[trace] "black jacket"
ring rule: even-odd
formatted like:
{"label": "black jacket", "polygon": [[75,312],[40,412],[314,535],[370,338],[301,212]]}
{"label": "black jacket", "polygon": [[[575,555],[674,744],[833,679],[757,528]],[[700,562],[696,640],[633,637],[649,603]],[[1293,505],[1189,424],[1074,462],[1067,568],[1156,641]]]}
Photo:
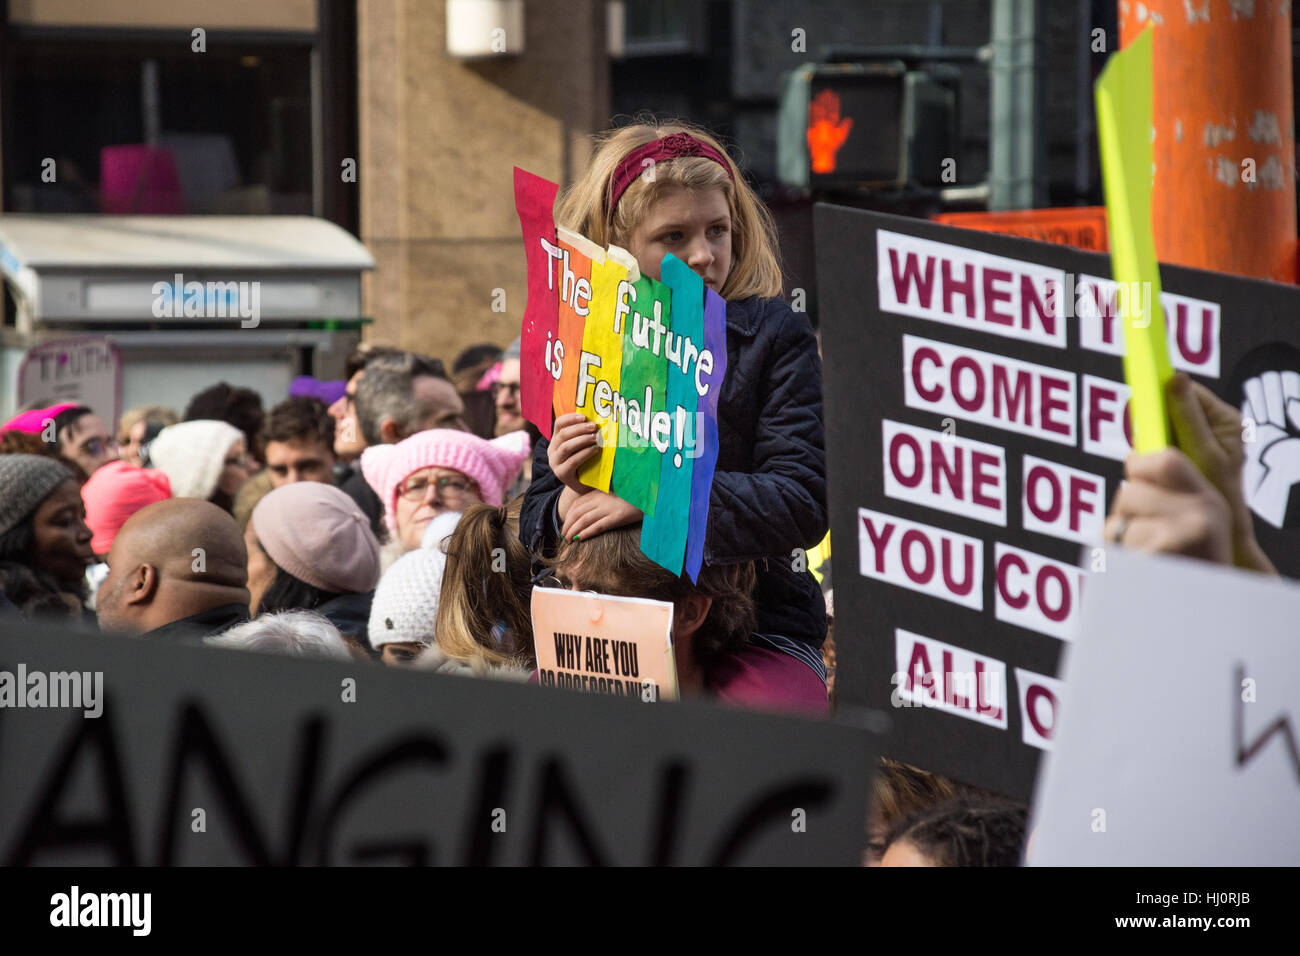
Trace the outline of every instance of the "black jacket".
{"label": "black jacket", "polygon": [[358,464],[352,463],[340,463],[335,466],[333,475],[336,486],[350,496],[370,521],[371,530],[382,543],[386,539],[384,524],[384,505],[366,481]]}
{"label": "black jacket", "polygon": [[247,605],[233,603],[215,607],[191,616],[171,622],[153,630],[139,635],[140,639],[160,641],[179,644],[201,646],[205,637],[217,635],[230,628],[248,622],[250,618]]}
{"label": "black jacket", "polygon": [[[815,578],[806,570],[796,572],[796,549],[808,549],[819,543],[828,531],[821,364],[810,322],[779,299],[752,298],[726,303],[728,365],[719,404],[719,452],[711,497],[703,561],[711,565],[757,560],[757,632],[788,636],[819,648],[826,636],[825,602]],[[521,537],[534,553],[552,553],[558,533],[551,518],[562,487],[549,468],[545,438],[534,447],[533,476],[521,513]]]}
{"label": "black jacket", "polygon": [[328,620],[345,636],[352,638],[365,647],[369,647],[367,632],[374,591],[363,593],[350,593],[340,594],[317,606],[314,610]]}

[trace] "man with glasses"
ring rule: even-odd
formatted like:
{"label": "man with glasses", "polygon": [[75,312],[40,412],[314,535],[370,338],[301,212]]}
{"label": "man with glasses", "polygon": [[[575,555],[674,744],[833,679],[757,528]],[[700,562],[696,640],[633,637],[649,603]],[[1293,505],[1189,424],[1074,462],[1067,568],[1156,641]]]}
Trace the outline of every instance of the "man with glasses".
{"label": "man with glasses", "polygon": [[517,338],[506,350],[501,363],[498,378],[490,387],[496,410],[496,421],[495,434],[499,436],[507,433],[525,428],[527,423],[522,414],[520,398],[520,344]]}
{"label": "man with glasses", "polygon": [[351,462],[357,459],[367,446],[357,420],[356,396],[367,362],[379,358],[392,358],[402,355],[401,350],[387,347],[363,345],[354,350],[348,357],[345,364],[346,393],[330,406],[328,412],[335,420],[334,454],[339,462]]}
{"label": "man with glasses", "polygon": [[356,395],[368,361],[375,358],[401,355],[400,349],[361,345],[349,355],[345,364],[346,393],[329,406],[328,412],[335,422],[333,450],[337,461],[333,470],[334,483],[354,500],[369,520],[371,528],[381,542],[387,538],[383,523],[383,505],[364,478],[357,462],[366,445],[357,420]]}
{"label": "man with glasses", "polygon": [[390,444],[431,427],[464,430],[463,403],[447,376],[441,361],[393,348],[362,346],[349,357],[344,369],[348,380],[344,396],[330,406],[329,413],[335,420],[334,452],[340,463],[334,470],[335,484],[352,497],[369,519],[377,535],[383,540],[383,505],[368,484],[356,463],[363,451],[371,445]]}
{"label": "man with glasses", "polygon": [[434,428],[446,428],[468,431],[464,419],[464,403],[449,378],[441,361],[412,353],[402,353],[395,357],[379,357],[368,361],[356,389],[356,419],[366,446],[396,443],[418,432]]}
{"label": "man with glasses", "polygon": [[[527,430],[530,438],[530,448],[536,442],[537,430],[523,417],[520,394],[520,340],[516,338],[506,350],[499,368],[499,376],[490,387],[496,410],[495,434],[499,436],[521,430]],[[521,472],[506,494],[507,501],[524,493],[530,484],[532,475],[532,461],[531,455],[525,461]]]}

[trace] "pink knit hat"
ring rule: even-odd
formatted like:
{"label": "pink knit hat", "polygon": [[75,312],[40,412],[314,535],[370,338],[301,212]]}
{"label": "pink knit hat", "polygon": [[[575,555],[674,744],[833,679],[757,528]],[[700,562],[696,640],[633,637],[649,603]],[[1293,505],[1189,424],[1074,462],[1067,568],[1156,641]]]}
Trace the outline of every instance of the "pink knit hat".
{"label": "pink knit hat", "polygon": [[448,429],[433,429],[417,433],[394,445],[369,446],[361,456],[361,467],[364,477],[384,504],[389,527],[394,529],[398,486],[411,474],[424,468],[439,467],[458,471],[477,483],[485,503],[500,507],[506,489],[516,476],[530,453],[530,439],[525,431],[513,432],[490,441],[467,432]]}
{"label": "pink knit hat", "polygon": [[0,433],[12,430],[32,434],[38,434],[42,432],[44,425],[44,421],[53,419],[62,412],[72,408],[77,407],[77,403],[63,403],[40,409],[34,409],[18,414],[0,426]]}
{"label": "pink knit hat", "polygon": [[379,576],[379,544],[369,526],[369,521],[351,497],[335,486],[317,482],[295,482],[270,491],[254,508],[250,522],[261,546],[276,565],[305,583],[331,593],[366,593],[374,590]]}
{"label": "pink knit hat", "polygon": [[107,554],[119,529],[135,512],[149,505],[172,497],[168,476],[157,469],[144,469],[119,460],[111,462],[96,469],[82,487],[81,492],[86,511],[86,522],[93,534],[91,545],[95,554]]}

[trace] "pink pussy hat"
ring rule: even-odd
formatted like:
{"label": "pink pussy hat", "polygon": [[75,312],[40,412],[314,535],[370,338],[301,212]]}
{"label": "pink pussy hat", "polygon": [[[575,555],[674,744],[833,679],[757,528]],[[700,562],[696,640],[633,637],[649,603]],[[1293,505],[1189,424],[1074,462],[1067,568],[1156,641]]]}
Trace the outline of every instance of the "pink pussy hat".
{"label": "pink pussy hat", "polygon": [[389,528],[395,528],[397,488],[408,476],[424,468],[437,467],[459,471],[477,484],[485,502],[494,506],[501,506],[505,492],[530,454],[530,439],[525,431],[513,432],[489,441],[467,432],[449,429],[433,429],[417,433],[395,444],[368,447],[361,456],[361,467],[364,477],[384,504]]}
{"label": "pink pussy hat", "polygon": [[86,514],[86,523],[92,532],[92,549],[96,555],[106,555],[110,552],[114,538],[121,527],[134,513],[149,505],[172,497],[168,476],[160,470],[139,468],[121,460],[108,463],[97,469],[82,487],[81,492]]}
{"label": "pink pussy hat", "polygon": [[18,414],[0,426],[0,434],[11,430],[31,434],[40,434],[43,430],[45,421],[52,420],[59,414],[68,409],[77,407],[77,403],[62,403],[40,409],[34,409]]}

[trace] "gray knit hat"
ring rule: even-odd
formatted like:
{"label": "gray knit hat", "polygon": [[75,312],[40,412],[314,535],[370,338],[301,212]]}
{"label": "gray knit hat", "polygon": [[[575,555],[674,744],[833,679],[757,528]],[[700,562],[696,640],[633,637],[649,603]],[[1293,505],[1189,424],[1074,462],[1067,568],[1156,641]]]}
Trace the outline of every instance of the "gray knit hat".
{"label": "gray knit hat", "polygon": [[66,467],[53,458],[42,455],[26,454],[0,454],[0,534],[6,533],[18,525],[64,481],[74,477]]}

